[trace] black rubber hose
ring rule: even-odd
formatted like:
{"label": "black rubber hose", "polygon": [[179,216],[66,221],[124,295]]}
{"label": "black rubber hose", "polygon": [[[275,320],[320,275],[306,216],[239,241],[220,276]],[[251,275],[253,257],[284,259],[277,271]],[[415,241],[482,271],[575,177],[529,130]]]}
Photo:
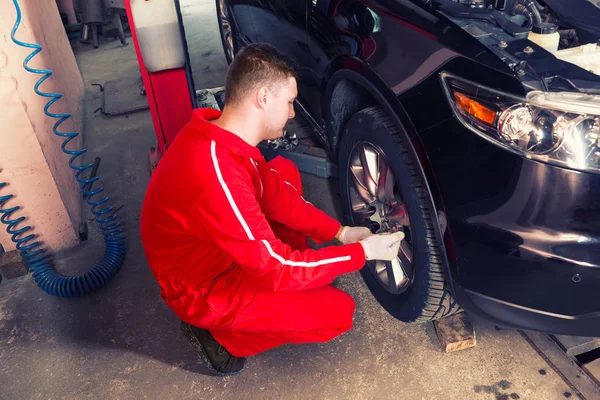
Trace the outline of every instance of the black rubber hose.
{"label": "black rubber hose", "polygon": [[[517,6],[521,5],[525,7],[531,17],[532,24],[542,24],[542,19],[540,13],[534,1],[535,0],[517,0],[517,4],[513,8],[513,13],[523,14],[522,9]],[[518,9],[520,12],[514,11]]]}
{"label": "black rubber hose", "polygon": [[532,14],[524,5],[520,4],[516,4],[513,8],[512,12],[514,16],[515,15],[522,15],[526,17],[529,25],[533,25],[533,16]]}

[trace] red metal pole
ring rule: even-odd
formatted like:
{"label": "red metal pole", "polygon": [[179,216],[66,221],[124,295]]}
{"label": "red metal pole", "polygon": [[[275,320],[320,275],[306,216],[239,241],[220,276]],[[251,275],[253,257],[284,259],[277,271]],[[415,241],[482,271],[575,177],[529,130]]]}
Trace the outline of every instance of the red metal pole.
{"label": "red metal pole", "polygon": [[131,0],[125,0],[125,5],[142,78],[144,84],[157,139],[158,159],[165,152],[183,126],[190,121],[193,106],[185,67],[150,73],[145,67],[143,59],[138,42],[134,16],[131,10]]}

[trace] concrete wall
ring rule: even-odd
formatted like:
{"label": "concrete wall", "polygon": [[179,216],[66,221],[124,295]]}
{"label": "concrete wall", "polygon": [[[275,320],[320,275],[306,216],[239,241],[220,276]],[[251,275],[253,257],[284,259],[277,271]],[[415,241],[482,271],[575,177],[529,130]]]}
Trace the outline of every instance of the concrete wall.
{"label": "concrete wall", "polygon": [[[6,206],[19,205],[23,208],[20,214],[28,217],[27,223],[35,227],[35,231],[49,248],[56,249],[65,248],[77,244],[76,228],[81,219],[81,198],[78,185],[73,178],[73,171],[67,166],[68,156],[62,153],[60,146],[63,140],[52,133],[52,126],[56,121],[42,113],[47,100],[35,94],[32,88],[41,75],[28,73],[22,68],[23,59],[32,51],[15,45],[9,37],[16,17],[16,11],[11,0],[0,1],[0,180],[10,184],[0,194],[13,193],[16,197]],[[64,97],[55,104],[50,111],[71,113],[74,117],[61,125],[61,131],[82,131],[83,82],[59,15],[56,0],[20,0],[23,19],[16,37],[22,41],[41,44],[45,49],[28,64],[34,68],[43,68],[52,70],[54,74],[41,87],[41,91],[62,93]],[[2,224],[0,234],[0,242],[7,251],[14,249]],[[79,148],[81,140],[71,142],[69,148]]]}

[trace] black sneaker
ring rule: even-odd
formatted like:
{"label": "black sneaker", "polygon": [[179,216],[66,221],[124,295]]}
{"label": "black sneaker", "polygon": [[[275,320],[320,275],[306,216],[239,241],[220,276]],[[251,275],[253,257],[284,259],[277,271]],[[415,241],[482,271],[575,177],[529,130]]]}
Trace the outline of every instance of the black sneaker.
{"label": "black sneaker", "polygon": [[199,328],[188,324],[182,321],[181,324],[181,329],[184,335],[196,350],[198,355],[215,374],[221,376],[238,374],[245,368],[246,358],[239,358],[232,355],[221,345],[213,337],[208,330]]}

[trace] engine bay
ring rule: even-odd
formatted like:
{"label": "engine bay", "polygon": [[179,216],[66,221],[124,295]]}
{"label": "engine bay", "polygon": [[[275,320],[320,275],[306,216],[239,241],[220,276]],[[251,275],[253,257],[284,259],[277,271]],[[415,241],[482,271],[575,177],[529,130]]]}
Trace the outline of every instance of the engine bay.
{"label": "engine bay", "polygon": [[[563,61],[600,77],[600,2],[589,0],[426,0],[427,3],[483,44],[511,68],[516,72],[523,67],[524,59],[519,54],[529,55],[535,51],[538,60],[541,52],[546,52],[545,57]],[[519,44],[519,51],[515,52],[514,42]],[[582,75],[576,71],[574,75]]]}

